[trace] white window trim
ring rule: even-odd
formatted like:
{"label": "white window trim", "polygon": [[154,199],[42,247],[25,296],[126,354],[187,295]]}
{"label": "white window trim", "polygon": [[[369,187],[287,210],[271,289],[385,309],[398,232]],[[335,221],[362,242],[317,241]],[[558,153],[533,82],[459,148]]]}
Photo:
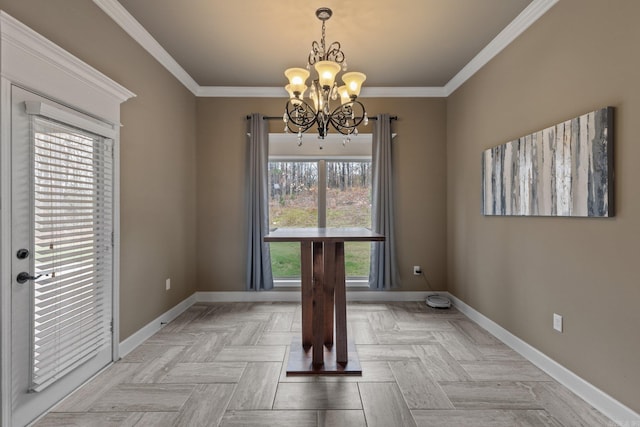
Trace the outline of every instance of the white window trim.
{"label": "white window trim", "polygon": [[[291,288],[300,288],[301,284],[301,279],[274,279],[274,288],[280,288],[284,289]],[[352,278],[350,279],[346,279],[346,286],[349,288],[369,288],[369,283],[367,278]]]}
{"label": "white window trim", "polygon": [[74,111],[68,111],[47,103],[38,101],[25,101],[25,109],[27,114],[33,115],[37,115],[49,118],[59,122],[69,124],[76,127],[107,138],[113,139],[118,136],[117,128],[112,124],[101,122],[97,120],[93,120],[89,117],[80,114]]}
{"label": "white window trim", "polygon": [[[3,11],[0,12],[0,112],[0,267],[2,283],[11,283],[11,142],[11,86],[19,86],[63,104],[108,124],[114,134],[114,235],[113,313],[113,359],[117,361],[119,344],[119,253],[120,249],[119,186],[119,146],[120,104],[135,94],[29,28]],[[11,425],[12,390],[11,383],[11,286],[1,286],[0,291],[0,367],[0,425]]]}
{"label": "white window trim", "polygon": [[370,158],[372,151],[372,133],[361,133],[356,136],[351,136],[351,141],[345,144],[345,135],[334,133],[327,134],[324,139],[320,139],[312,133],[304,135],[302,143],[299,147],[298,144],[297,135],[289,133],[269,133],[269,156],[274,158],[319,159],[325,159],[328,157],[338,160],[342,158]]}

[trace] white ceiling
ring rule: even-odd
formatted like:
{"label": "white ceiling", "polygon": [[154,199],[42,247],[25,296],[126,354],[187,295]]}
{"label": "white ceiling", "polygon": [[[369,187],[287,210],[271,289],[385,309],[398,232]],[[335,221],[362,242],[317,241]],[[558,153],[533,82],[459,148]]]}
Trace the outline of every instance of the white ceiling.
{"label": "white ceiling", "polygon": [[556,0],[242,0],[93,0],[155,56],[195,93],[209,87],[282,88],[287,82],[282,70],[291,67],[305,67],[312,41],[321,37],[321,23],[314,14],[317,7],[326,6],[333,10],[333,17],[326,23],[326,42],[340,41],[350,70],[367,73],[365,87],[392,88],[445,88],[483,65],[554,4]]}

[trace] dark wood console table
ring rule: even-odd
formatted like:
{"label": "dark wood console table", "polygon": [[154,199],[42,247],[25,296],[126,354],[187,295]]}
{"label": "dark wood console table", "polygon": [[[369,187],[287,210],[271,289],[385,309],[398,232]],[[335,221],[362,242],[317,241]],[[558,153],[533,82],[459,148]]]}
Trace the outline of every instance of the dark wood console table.
{"label": "dark wood console table", "polygon": [[[358,375],[362,373],[355,346],[347,340],[346,300],[344,246],[345,241],[384,241],[384,236],[365,228],[283,228],[274,230],[264,237],[264,242],[300,242],[301,250],[302,340],[294,339],[291,346],[287,371],[287,375],[329,374]],[[334,307],[335,309],[335,342],[334,339]]]}

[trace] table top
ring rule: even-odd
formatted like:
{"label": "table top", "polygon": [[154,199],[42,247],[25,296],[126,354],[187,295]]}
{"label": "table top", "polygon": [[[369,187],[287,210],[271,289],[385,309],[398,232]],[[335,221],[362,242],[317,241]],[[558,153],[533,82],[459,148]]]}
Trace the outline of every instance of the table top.
{"label": "table top", "polygon": [[367,241],[384,241],[385,237],[381,234],[374,232],[369,229],[361,227],[348,227],[346,228],[279,228],[271,231],[264,238],[264,242],[300,242],[304,241],[323,242]]}

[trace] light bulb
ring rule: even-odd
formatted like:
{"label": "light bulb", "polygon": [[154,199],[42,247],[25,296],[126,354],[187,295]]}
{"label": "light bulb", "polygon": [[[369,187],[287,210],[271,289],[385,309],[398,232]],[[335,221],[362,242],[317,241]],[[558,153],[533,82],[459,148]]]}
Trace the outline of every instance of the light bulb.
{"label": "light bulb", "polygon": [[351,101],[351,100],[347,91],[346,85],[345,85],[338,87],[338,92],[340,96],[341,100],[341,104],[345,104]]}
{"label": "light bulb", "polygon": [[341,77],[346,86],[350,97],[354,98],[359,96],[362,84],[366,79],[366,75],[362,73],[356,72],[350,72],[345,74]]}
{"label": "light bulb", "polygon": [[290,92],[301,97],[306,89],[306,81],[310,74],[308,70],[301,68],[288,68],[284,73],[287,78],[288,78],[290,87]]}
{"label": "light bulb", "polygon": [[333,86],[335,78],[341,68],[339,64],[333,61],[320,61],[315,64],[315,68],[318,74],[319,78],[319,82],[321,87],[329,87]]}

